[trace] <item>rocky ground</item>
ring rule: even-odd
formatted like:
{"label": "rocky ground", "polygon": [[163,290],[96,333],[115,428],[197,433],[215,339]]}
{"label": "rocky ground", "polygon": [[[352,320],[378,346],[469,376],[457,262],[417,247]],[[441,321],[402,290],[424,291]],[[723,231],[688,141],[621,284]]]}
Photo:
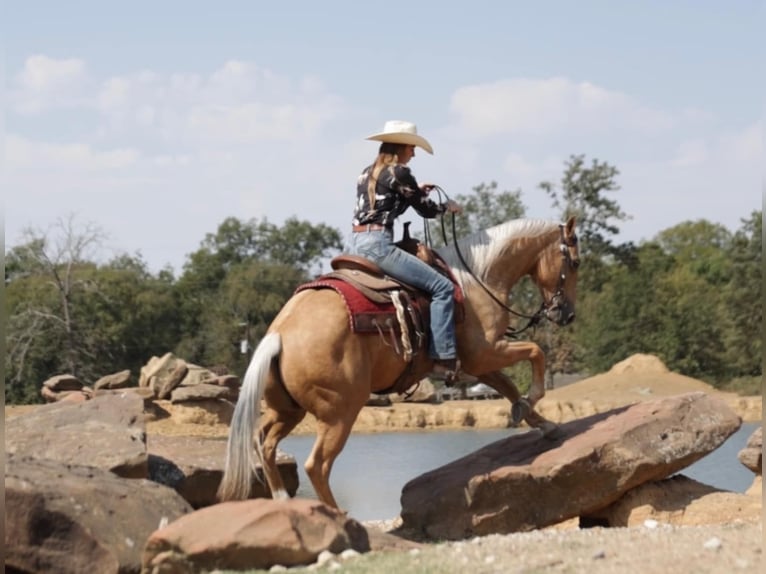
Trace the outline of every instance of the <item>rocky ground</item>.
{"label": "rocky ground", "polygon": [[[371,531],[395,534],[403,542],[396,552],[375,552],[342,562],[343,572],[385,573],[509,572],[615,573],[744,572],[764,572],[762,519],[757,522],[730,521],[726,523],[698,526],[669,526],[650,521],[639,527],[580,529],[576,520],[535,532],[485,536],[461,542],[419,544],[415,535],[397,529],[398,518],[365,524]],[[609,372],[549,392],[539,406],[540,412],[550,419],[561,422],[643,400],[695,391],[718,393],[705,383],[670,372],[653,357],[634,356],[631,360],[618,364]],[[375,432],[403,430],[463,428],[467,426],[482,428],[505,428],[508,420],[508,403],[504,400],[485,401],[451,401],[436,405],[397,403],[389,407],[365,407],[354,428],[354,432]],[[173,412],[173,405],[166,401],[162,405],[172,416],[147,422],[147,433],[153,434],[227,437],[228,425],[211,419],[208,413],[184,407],[184,412]],[[726,394],[727,401],[746,422],[760,421],[762,414],[760,397],[741,398]],[[313,421],[308,417],[294,433],[313,433]],[[5,407],[6,417],[14,416],[32,407]],[[332,563],[342,561],[338,557],[320,568],[335,569]]]}

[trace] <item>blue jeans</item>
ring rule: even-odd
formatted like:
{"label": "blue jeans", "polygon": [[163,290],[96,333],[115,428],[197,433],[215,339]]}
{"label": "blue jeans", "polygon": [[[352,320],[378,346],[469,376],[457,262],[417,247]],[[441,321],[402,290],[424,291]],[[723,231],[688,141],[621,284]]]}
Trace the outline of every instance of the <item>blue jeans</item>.
{"label": "blue jeans", "polygon": [[424,262],[394,245],[392,231],[380,231],[353,232],[347,244],[347,251],[352,254],[360,255],[374,262],[388,275],[431,294],[429,356],[435,359],[451,359],[457,356],[455,339],[454,316],[454,287],[451,281]]}

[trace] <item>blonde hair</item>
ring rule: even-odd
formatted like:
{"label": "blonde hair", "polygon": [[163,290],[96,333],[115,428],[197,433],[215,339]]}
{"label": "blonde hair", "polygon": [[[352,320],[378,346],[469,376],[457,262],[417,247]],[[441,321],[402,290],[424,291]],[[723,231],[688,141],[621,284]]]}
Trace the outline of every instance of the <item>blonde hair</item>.
{"label": "blonde hair", "polygon": [[407,144],[399,144],[388,142],[384,142],[380,145],[378,154],[372,165],[368,179],[368,187],[367,189],[370,209],[374,209],[375,199],[375,189],[381,172],[386,168],[390,168],[398,163],[398,154],[400,149]]}

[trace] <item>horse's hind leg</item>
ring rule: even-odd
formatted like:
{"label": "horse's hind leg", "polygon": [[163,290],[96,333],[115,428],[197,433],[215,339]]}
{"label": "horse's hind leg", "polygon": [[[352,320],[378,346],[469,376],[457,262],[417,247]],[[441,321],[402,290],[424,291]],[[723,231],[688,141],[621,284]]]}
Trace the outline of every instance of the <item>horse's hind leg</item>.
{"label": "horse's hind leg", "polygon": [[332,424],[317,420],[317,437],[311,453],[305,463],[305,470],[318,496],[320,501],[335,508],[339,507],[330,489],[329,480],[332,465],[346,443],[354,422],[355,417],[350,420],[345,419],[337,421]]}
{"label": "horse's hind leg", "polygon": [[262,441],[263,471],[273,499],[288,499],[289,495],[286,489],[276,461],[278,443],[290,433],[306,414],[304,410],[298,408],[278,411],[270,407],[265,412],[260,431],[260,436]]}

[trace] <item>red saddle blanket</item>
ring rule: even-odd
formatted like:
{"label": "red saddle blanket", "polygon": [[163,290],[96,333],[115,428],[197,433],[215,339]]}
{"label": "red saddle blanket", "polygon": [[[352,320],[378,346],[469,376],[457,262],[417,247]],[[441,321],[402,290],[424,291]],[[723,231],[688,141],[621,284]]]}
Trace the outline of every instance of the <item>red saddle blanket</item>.
{"label": "red saddle blanket", "polygon": [[346,306],[348,313],[350,326],[353,332],[360,333],[377,333],[381,330],[400,330],[396,316],[396,311],[393,303],[379,304],[371,301],[352,285],[340,279],[319,277],[318,279],[300,286],[296,289],[295,293],[308,289],[332,289],[340,295]]}

